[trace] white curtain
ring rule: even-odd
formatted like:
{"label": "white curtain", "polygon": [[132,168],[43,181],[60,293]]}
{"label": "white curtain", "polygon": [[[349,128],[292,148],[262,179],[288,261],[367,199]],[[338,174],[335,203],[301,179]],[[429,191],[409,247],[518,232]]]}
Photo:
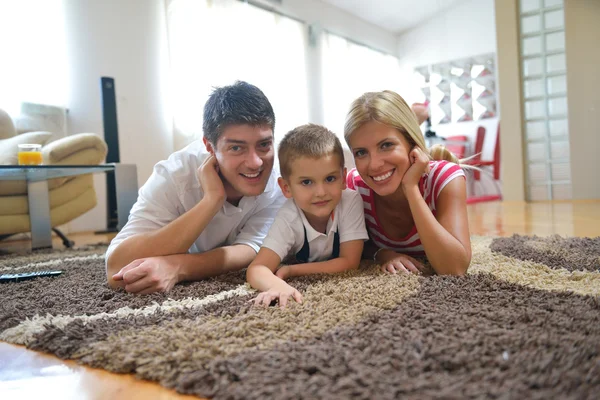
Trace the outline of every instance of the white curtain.
{"label": "white curtain", "polygon": [[397,58],[349,41],[339,36],[323,31],[321,47],[323,67],[322,68],[322,81],[324,117],[325,125],[343,140],[343,129],[346,115],[352,102],[363,93],[371,91],[393,90],[402,94],[400,89],[401,73]]}
{"label": "white curtain", "polygon": [[14,116],[18,115],[21,102],[39,103],[65,107],[68,90],[67,86],[67,63],[63,0],[0,0],[0,51],[2,55],[0,63],[0,107]]}
{"label": "white curtain", "polygon": [[201,136],[203,106],[213,87],[231,84],[236,80],[244,80],[259,87],[267,96],[274,108],[276,119],[275,135],[278,140],[289,130],[308,121],[308,103],[306,69],[306,26],[296,21],[235,0],[208,1],[204,0],[171,0],[168,7],[168,20],[172,91],[172,103],[176,134],[184,137],[176,141],[176,146],[180,147]]}

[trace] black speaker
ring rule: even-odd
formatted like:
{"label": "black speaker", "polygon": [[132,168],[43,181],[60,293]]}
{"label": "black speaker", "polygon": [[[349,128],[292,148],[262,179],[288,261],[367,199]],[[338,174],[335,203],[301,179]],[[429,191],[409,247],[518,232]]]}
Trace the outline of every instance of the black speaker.
{"label": "black speaker", "polygon": [[[113,77],[101,77],[101,89],[102,109],[104,132],[104,138],[108,148],[108,152],[106,158],[107,163],[120,163],[119,141],[117,115],[116,96],[115,82]],[[111,172],[106,174],[107,204],[107,228],[106,232],[116,232],[118,220],[117,209],[117,202],[115,178],[115,174]]]}

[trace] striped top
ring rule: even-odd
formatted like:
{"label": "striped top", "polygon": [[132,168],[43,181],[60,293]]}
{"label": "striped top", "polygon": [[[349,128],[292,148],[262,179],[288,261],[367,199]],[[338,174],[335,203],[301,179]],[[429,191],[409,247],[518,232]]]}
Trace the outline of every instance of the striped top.
{"label": "striped top", "polygon": [[[397,238],[392,239],[383,230],[375,209],[374,196],[374,192],[361,178],[356,169],[352,169],[347,176],[347,182],[348,188],[358,191],[362,198],[365,216],[366,226],[371,240],[380,248],[385,248],[409,255],[425,255],[416,226],[414,225],[406,237],[397,239]],[[465,175],[462,169],[459,165],[446,161],[430,161],[430,172],[423,175],[419,183],[420,191],[426,203],[435,217],[436,213],[436,201],[443,188],[451,181],[457,177]]]}

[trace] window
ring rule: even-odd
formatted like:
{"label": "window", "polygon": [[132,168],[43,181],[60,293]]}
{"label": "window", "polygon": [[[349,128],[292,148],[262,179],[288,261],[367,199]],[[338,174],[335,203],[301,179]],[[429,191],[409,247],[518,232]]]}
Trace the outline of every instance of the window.
{"label": "window", "polygon": [[527,176],[527,198],[532,201],[543,200],[563,200],[572,198],[569,143],[566,74],[563,0],[520,0],[520,26],[522,75],[524,106]]}
{"label": "window", "polygon": [[214,87],[232,84],[235,80],[244,80],[259,87],[267,96],[274,108],[276,119],[275,135],[278,140],[289,130],[308,121],[308,102],[306,68],[306,28],[304,24],[248,4],[233,0],[216,2],[212,1],[172,0],[168,8],[168,23],[170,50],[173,116],[177,135],[182,135],[187,143],[201,136],[203,106]]}
{"label": "window", "polygon": [[12,115],[18,115],[21,102],[29,102],[65,106],[67,93],[67,64],[63,0],[19,0],[0,2],[0,13],[2,20],[0,27],[0,46],[3,56],[0,65],[0,106]]}
{"label": "window", "polygon": [[342,139],[345,119],[351,103],[358,97],[366,92],[372,91],[393,90],[402,95],[399,82],[401,74],[397,58],[369,48],[365,46],[356,44],[336,35],[324,32],[322,36],[322,69],[324,120],[326,126]]}

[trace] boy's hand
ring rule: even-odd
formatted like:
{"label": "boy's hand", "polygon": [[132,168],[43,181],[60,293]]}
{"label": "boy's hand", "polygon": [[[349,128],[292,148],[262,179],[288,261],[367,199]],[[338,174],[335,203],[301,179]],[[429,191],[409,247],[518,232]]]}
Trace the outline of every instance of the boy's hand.
{"label": "boy's hand", "polygon": [[302,296],[299,291],[282,281],[282,285],[278,285],[272,288],[265,292],[261,292],[254,301],[255,306],[262,306],[267,307],[274,301],[278,301],[281,309],[285,308],[290,298],[292,298],[301,305],[302,303]]}
{"label": "boy's hand", "polygon": [[430,168],[429,165],[429,159],[425,153],[419,148],[415,146],[409,153],[409,160],[411,165],[403,176],[401,185],[404,191],[405,190],[410,187],[417,186],[423,174],[428,173]]}
{"label": "boy's hand", "polygon": [[277,270],[275,275],[279,278],[283,280],[285,280],[290,277],[290,267],[288,266],[283,266]]}
{"label": "boy's hand", "polygon": [[219,174],[219,168],[216,157],[211,154],[202,164],[197,171],[198,180],[206,197],[217,203],[217,205],[222,206],[226,199],[226,194],[224,186]]}

